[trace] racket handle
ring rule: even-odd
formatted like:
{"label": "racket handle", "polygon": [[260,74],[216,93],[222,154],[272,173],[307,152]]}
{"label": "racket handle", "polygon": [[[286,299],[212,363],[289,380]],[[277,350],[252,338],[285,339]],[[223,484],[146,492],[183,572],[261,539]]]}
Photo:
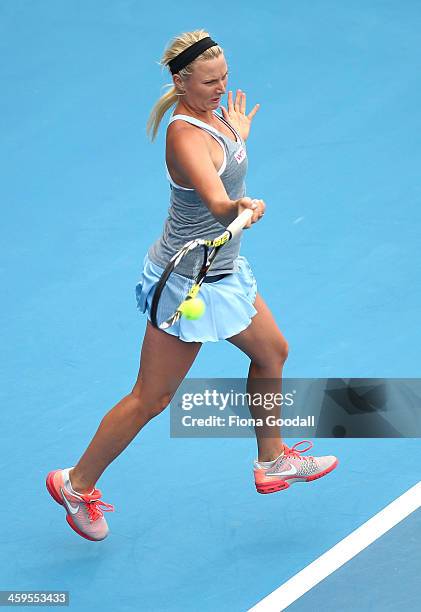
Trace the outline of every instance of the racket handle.
{"label": "racket handle", "polygon": [[239,234],[248,221],[253,215],[253,211],[250,209],[246,209],[225,229],[232,234],[233,238],[234,237]]}

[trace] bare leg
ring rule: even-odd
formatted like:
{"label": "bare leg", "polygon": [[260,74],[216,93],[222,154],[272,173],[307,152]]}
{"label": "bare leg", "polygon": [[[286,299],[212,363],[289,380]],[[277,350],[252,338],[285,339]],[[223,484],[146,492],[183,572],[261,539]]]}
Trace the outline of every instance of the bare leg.
{"label": "bare leg", "polygon": [[[257,294],[254,306],[258,312],[253,318],[251,324],[243,331],[228,340],[250,357],[251,361],[248,375],[247,390],[250,395],[269,393],[278,394],[282,391],[282,369],[288,353],[288,344],[278,327],[269,309],[259,294]],[[271,461],[281,454],[283,447],[279,427],[264,426],[255,428],[258,448],[258,461]],[[269,410],[260,405],[250,405],[250,413],[254,419],[261,419],[265,422],[267,416],[272,415],[278,419],[280,415],[280,407],[276,406]],[[266,382],[261,379],[273,379]]]}
{"label": "bare leg", "polygon": [[134,389],[109,411],[102,420],[96,433],[80,460],[70,473],[73,488],[80,492],[90,492],[105,469],[127,446],[148,421],[165,409],[190,368],[201,347],[201,343],[182,341],[176,337],[155,328],[148,322],[141,353],[139,374]]}

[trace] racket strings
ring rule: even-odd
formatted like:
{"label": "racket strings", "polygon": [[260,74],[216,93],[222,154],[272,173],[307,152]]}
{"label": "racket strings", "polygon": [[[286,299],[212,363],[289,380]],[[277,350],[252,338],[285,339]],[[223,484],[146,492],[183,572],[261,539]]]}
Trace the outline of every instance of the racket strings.
{"label": "racket strings", "polygon": [[196,283],[197,279],[204,264],[207,253],[207,248],[202,245],[197,245],[192,249],[185,252],[171,272],[161,290],[157,308],[157,314],[156,316],[158,325],[170,320],[177,311],[180,305],[187,297],[190,291]]}

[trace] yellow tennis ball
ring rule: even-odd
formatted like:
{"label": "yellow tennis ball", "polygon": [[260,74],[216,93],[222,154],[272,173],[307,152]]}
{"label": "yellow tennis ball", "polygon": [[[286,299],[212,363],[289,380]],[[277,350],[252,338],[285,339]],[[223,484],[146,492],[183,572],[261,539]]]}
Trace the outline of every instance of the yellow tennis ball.
{"label": "yellow tennis ball", "polygon": [[180,309],[184,317],[189,320],[194,320],[198,319],[204,315],[205,309],[205,304],[201,298],[196,297],[196,298],[187,299],[181,304]]}

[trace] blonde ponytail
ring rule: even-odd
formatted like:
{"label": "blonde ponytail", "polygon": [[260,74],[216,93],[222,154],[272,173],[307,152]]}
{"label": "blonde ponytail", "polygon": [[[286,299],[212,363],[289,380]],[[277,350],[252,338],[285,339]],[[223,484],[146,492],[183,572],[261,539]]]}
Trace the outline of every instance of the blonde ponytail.
{"label": "blonde ponytail", "polygon": [[147,124],[147,133],[152,142],[155,140],[159,127],[161,121],[166,112],[177,103],[178,98],[175,87],[172,85],[166,85],[171,88],[160,98],[154,106],[150,114]]}

